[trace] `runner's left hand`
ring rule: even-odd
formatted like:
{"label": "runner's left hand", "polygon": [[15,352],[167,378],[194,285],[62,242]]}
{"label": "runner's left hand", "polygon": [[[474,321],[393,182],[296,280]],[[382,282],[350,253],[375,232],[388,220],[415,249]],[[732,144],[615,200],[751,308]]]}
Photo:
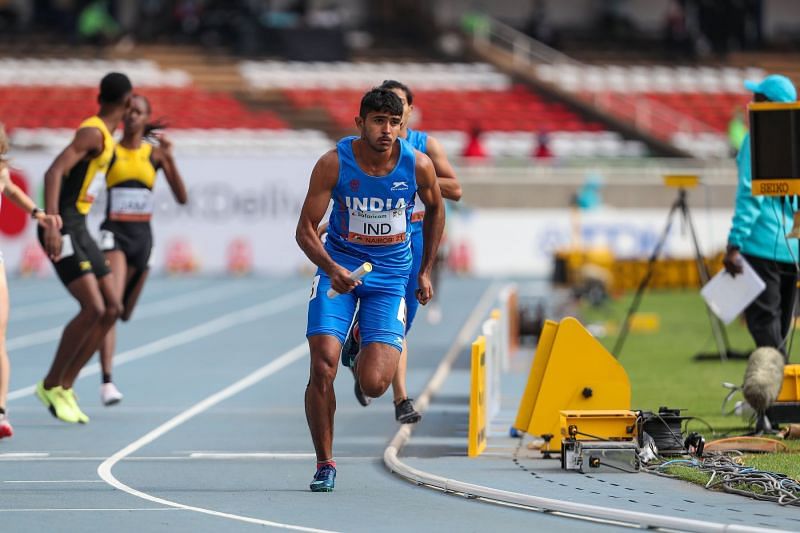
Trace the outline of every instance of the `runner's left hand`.
{"label": "runner's left hand", "polygon": [[428,274],[421,272],[418,277],[418,288],[416,291],[416,295],[417,299],[421,305],[426,305],[431,299],[433,295],[433,288]]}

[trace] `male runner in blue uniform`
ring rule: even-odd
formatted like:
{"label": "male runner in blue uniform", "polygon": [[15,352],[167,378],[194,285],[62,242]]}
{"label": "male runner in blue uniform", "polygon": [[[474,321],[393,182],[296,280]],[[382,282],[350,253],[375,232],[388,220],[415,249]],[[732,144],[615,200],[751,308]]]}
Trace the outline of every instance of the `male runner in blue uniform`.
{"label": "male runner in blue uniform", "polygon": [[[442,196],[453,201],[459,201],[462,194],[461,186],[443,148],[436,138],[425,133],[408,127],[413,109],[413,92],[404,84],[395,80],[385,80],[379,88],[391,90],[400,98],[403,105],[403,117],[399,137],[406,140],[416,149],[429,156],[434,166]],[[410,330],[418,309],[418,303],[414,295],[417,288],[417,278],[421,265],[423,250],[423,236],[422,229],[426,206],[417,200],[412,213],[411,226],[412,267],[406,292],[407,313],[406,322],[406,336]],[[413,401],[408,397],[406,387],[407,353],[407,342],[404,341],[404,347],[392,385],[396,420],[401,423],[413,424],[421,420],[421,415],[414,407]],[[354,356],[359,350],[358,331],[358,318],[351,329],[344,346],[342,361],[345,366],[350,366],[350,358]],[[369,405],[371,399],[364,395],[356,382],[355,395],[360,404],[364,406]],[[318,229],[320,236],[327,231],[327,223]],[[434,275],[437,269],[434,265]]]}
{"label": "male runner in blue uniform", "polygon": [[[436,138],[425,133],[408,127],[413,107],[413,94],[409,87],[397,80],[385,80],[379,88],[390,89],[400,98],[404,108],[402,124],[399,137],[406,140],[416,149],[429,156],[433,164],[442,196],[448,200],[459,201],[462,194],[461,186],[443,148]],[[414,297],[417,287],[417,277],[420,269],[423,251],[423,222],[425,215],[425,205],[415,201],[412,217],[411,247],[413,260],[406,293],[407,310],[406,325],[406,337],[410,330],[418,309],[418,302]],[[392,382],[396,421],[403,423],[418,423],[421,419],[421,415],[414,407],[412,400],[408,398],[406,387],[407,353],[407,341],[404,340],[403,350],[398,366],[398,370]],[[369,398],[357,394],[358,401],[364,405],[369,404]]]}
{"label": "male runner in blue uniform", "polygon": [[[310,486],[312,491],[333,491],[336,470],[332,450],[335,397],[333,385],[342,346],[354,316],[357,302],[360,306],[361,348],[354,361],[355,375],[359,386],[368,397],[379,397],[384,393],[395,375],[403,345],[406,311],[405,298],[407,281],[412,261],[410,245],[410,221],[416,194],[427,208],[423,231],[425,244],[416,297],[423,306],[432,298],[430,275],[444,224],[444,209],[433,165],[429,158],[398,138],[403,112],[402,102],[392,91],[374,88],[363,96],[356,124],[362,136],[341,139],[335,149],[322,156],[312,172],[308,191],[299,219],[296,236],[299,246],[318,268],[310,296],[307,333],[311,356],[310,377],[305,396],[306,415],[317,457],[317,471]],[[324,245],[317,236],[317,228],[332,198],[333,206],[329,221],[328,237]],[[371,262],[374,270],[362,281],[354,281],[348,275],[365,262]],[[333,299],[326,295],[330,287],[341,295]]]}

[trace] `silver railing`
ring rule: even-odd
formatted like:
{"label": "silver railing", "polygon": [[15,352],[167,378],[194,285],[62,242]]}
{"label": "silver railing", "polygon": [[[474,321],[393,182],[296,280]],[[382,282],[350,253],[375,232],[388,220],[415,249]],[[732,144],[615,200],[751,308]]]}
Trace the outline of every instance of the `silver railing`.
{"label": "silver railing", "polygon": [[[711,126],[693,117],[680,113],[669,107],[635,94],[621,94],[604,91],[594,91],[587,88],[576,95],[600,111],[622,118],[638,128],[663,141],[672,142],[672,135],[677,132],[694,134],[703,133],[720,133]],[[568,65],[583,69],[588,66],[528,36],[508,25],[489,17],[482,17],[467,30],[471,35],[474,47],[478,50],[500,49],[511,54],[514,67],[521,70],[531,69],[529,73],[541,80],[536,70],[538,65],[551,65],[555,66]]]}

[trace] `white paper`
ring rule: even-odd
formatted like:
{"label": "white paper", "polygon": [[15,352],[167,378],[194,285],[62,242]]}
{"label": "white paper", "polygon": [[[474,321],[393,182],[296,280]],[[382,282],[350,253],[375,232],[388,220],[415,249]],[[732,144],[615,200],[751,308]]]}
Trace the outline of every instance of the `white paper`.
{"label": "white paper", "polygon": [[732,322],[766,287],[764,282],[746,261],[742,258],[743,273],[732,276],[723,269],[712,278],[701,290],[701,294],[712,311],[726,324]]}

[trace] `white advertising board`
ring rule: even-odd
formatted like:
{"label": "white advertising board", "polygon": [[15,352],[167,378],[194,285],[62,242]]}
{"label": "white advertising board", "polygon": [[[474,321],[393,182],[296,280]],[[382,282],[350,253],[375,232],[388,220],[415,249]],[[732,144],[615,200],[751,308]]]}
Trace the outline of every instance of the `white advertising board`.
{"label": "white advertising board", "polygon": [[[155,209],[152,222],[155,245],[151,262],[155,271],[163,269],[170,253],[178,248],[189,251],[199,271],[218,274],[227,270],[232,243],[238,240],[251,258],[256,273],[287,273],[310,268],[310,264],[296,244],[294,235],[300,209],[308,184],[310,174],[318,154],[307,158],[251,157],[188,157],[179,159],[178,163],[188,190],[189,202],[186,206],[176,205],[165,179],[159,177],[155,190]],[[3,234],[0,243],[9,273],[17,272],[25,249],[36,249],[36,230],[31,220],[22,233],[13,237]],[[36,198],[40,197],[44,172],[53,159],[52,155],[23,156],[15,157],[13,164],[24,172],[28,179],[29,189]],[[95,233],[105,214],[105,197],[100,197],[93,207],[88,220],[90,230]],[[48,273],[53,269],[46,264],[42,274]]]}
{"label": "white advertising board", "polygon": [[[494,276],[506,275],[547,276],[552,272],[554,250],[568,246],[573,242],[575,231],[572,216],[568,208],[556,209],[478,209],[460,213],[448,223],[448,241],[451,252],[456,251],[468,256],[469,271],[479,275]],[[604,209],[586,212],[580,214],[578,234],[584,246],[609,247],[618,258],[650,257],[666,225],[667,212],[655,209]],[[692,216],[702,252],[707,255],[725,248],[733,208],[693,212]],[[688,227],[676,216],[663,250],[662,257],[692,257],[694,252]]]}
{"label": "white advertising board", "polygon": [[[180,157],[178,163],[188,189],[189,202],[185,207],[176,204],[164,179],[160,177],[156,186],[153,226],[155,246],[151,263],[154,271],[163,271],[169,259],[188,254],[196,271],[212,274],[226,272],[237,253],[249,257],[253,272],[263,274],[285,274],[313,268],[295,243],[295,228],[311,171],[319,154],[310,154],[306,157],[209,157],[195,155]],[[541,277],[551,274],[553,250],[569,245],[575,232],[575,222],[568,208],[540,209],[470,209],[453,210],[448,221],[448,249],[461,255],[462,269],[473,274],[487,276],[520,275]],[[580,214],[578,235],[586,246],[609,246],[617,257],[649,257],[665,227],[667,212],[656,209],[620,209],[604,208]],[[733,209],[716,209],[692,212],[703,252],[712,253],[724,248]],[[33,222],[26,218],[27,225],[21,233],[11,236],[0,231],[0,249],[5,257],[7,271],[12,275],[19,271],[25,257],[40,253]],[[17,155],[12,163],[26,174],[30,192],[41,202],[43,174],[55,156],[41,153]],[[663,252],[665,256],[688,257],[693,253],[688,229],[677,216]],[[89,229],[95,233],[105,214],[105,197],[100,197],[89,216]],[[34,273],[52,276],[52,268],[42,256]]]}

